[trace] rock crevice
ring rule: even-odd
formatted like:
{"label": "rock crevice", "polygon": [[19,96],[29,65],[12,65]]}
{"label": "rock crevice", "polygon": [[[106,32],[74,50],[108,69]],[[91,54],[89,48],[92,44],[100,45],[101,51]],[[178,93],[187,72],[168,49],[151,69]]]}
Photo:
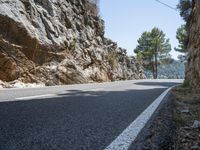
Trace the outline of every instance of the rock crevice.
{"label": "rock crevice", "polygon": [[0,0],[0,7],[0,80],[10,82],[8,81],[19,80],[23,82],[41,82],[47,85],[70,84],[78,83],[99,82],[130,79],[139,79],[144,78],[142,65],[133,57],[128,57],[126,54],[126,50],[118,47],[116,43],[111,40],[104,37],[104,22],[98,15],[98,9],[94,3],[91,3],[87,0],[9,0]]}
{"label": "rock crevice", "polygon": [[189,29],[189,38],[188,51],[189,49],[188,56],[188,63],[186,69],[186,80],[194,90],[194,91],[199,93],[200,91],[200,1],[198,0],[193,0],[193,7],[190,24]]}

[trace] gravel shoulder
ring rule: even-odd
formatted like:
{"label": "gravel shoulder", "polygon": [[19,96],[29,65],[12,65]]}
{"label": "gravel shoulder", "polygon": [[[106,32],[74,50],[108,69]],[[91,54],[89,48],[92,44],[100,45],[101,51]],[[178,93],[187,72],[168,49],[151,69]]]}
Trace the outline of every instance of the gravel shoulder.
{"label": "gravel shoulder", "polygon": [[174,88],[165,99],[149,122],[132,145],[129,150],[200,150],[200,95],[192,93],[189,87],[185,86],[186,85],[181,85],[181,86]]}

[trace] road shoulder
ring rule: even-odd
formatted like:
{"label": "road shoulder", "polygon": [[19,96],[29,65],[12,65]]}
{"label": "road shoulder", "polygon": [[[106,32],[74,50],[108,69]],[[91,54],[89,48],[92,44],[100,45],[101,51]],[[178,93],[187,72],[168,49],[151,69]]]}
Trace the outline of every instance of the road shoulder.
{"label": "road shoulder", "polygon": [[200,150],[200,95],[192,93],[191,88],[186,86],[182,85],[181,86],[174,88],[171,92],[165,99],[157,110],[154,115],[139,135],[135,141],[130,148],[130,150],[190,150]]}
{"label": "road shoulder", "polygon": [[186,83],[181,86],[180,86],[173,90],[173,96],[174,94],[173,103],[173,121],[175,122],[176,126],[176,133],[173,138],[174,140],[173,150],[200,150],[200,100],[200,94],[194,93],[189,86],[188,87]]}
{"label": "road shoulder", "polygon": [[172,115],[173,107],[172,99],[173,97],[172,92],[169,92],[168,95],[166,95],[164,99],[160,105],[151,118],[143,129],[140,133],[137,138],[133,143],[129,149],[132,150],[166,150],[170,149],[171,143],[173,142],[172,138],[175,131],[175,125],[172,119]]}

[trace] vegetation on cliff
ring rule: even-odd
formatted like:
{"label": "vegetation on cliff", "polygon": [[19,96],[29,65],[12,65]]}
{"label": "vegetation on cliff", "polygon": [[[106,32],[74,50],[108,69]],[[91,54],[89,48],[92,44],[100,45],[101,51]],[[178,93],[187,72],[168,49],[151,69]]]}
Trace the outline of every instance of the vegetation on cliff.
{"label": "vegetation on cliff", "polygon": [[[200,40],[199,35],[200,31],[200,27],[199,23],[200,19],[200,1],[196,0],[180,0],[178,7],[179,8],[181,17],[186,21],[186,24],[185,29],[187,32],[188,40],[186,40],[188,42],[183,42],[185,40],[178,40],[180,41],[184,44],[183,47],[184,49],[186,46],[187,50],[187,56],[186,75],[185,82],[188,83],[195,93],[196,92],[200,92],[200,71],[199,73],[200,67],[200,49],[199,51]],[[181,38],[179,39],[186,39],[184,34],[180,36]]]}
{"label": "vegetation on cliff", "polygon": [[186,62],[187,61],[188,53],[189,34],[189,26],[191,18],[192,8],[192,1],[190,0],[180,0],[179,5],[178,3],[177,8],[180,12],[180,15],[186,23],[182,25],[177,30],[176,34],[176,38],[177,38],[179,43],[178,47],[175,47],[175,51],[181,52],[183,54],[179,55],[179,57],[180,59]]}

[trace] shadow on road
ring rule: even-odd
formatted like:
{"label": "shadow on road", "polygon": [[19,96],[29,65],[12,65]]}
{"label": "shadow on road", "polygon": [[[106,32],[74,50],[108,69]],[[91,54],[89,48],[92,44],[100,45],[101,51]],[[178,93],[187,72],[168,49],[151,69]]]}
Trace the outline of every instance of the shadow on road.
{"label": "shadow on road", "polygon": [[[148,86],[160,86],[171,87],[178,84],[177,82],[140,82],[136,83],[133,83],[137,85]],[[179,84],[181,84],[180,82]]]}
{"label": "shadow on road", "polygon": [[[59,97],[44,99],[4,102],[0,102],[0,149],[4,149],[8,150],[13,149],[59,149],[93,149],[98,150],[103,149],[108,145],[142,112],[166,89],[164,88],[158,88],[160,89],[137,90],[115,91],[96,91],[92,92],[90,91],[72,90],[58,95]],[[152,84],[152,83],[137,83],[143,85]],[[155,85],[160,83],[153,83]]]}
{"label": "shadow on road", "polygon": [[61,97],[65,96],[63,97],[77,96],[100,96],[100,95],[108,93],[109,92],[103,91],[89,91],[75,90],[67,90],[66,93],[58,94],[58,96],[63,96]]}

